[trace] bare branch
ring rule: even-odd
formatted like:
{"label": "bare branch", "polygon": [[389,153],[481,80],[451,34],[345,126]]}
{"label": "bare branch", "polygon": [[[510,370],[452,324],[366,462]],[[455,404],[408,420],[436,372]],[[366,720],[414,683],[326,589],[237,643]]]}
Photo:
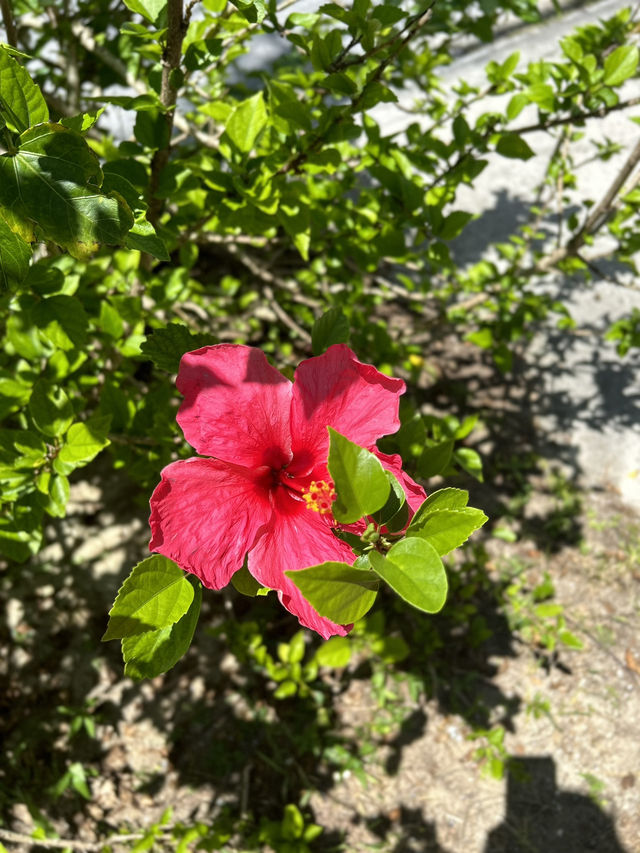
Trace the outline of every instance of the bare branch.
{"label": "bare branch", "polygon": [[0,0],[0,10],[7,37],[7,43],[16,49],[18,47],[16,26],[15,25],[12,8],[10,0]]}

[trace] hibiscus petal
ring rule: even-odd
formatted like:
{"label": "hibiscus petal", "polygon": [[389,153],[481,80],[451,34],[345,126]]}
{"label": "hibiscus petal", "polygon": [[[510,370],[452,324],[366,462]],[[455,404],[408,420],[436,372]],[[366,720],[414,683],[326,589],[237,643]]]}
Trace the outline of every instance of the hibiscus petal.
{"label": "hibiscus petal", "polygon": [[410,477],[407,473],[402,470],[402,458],[397,454],[390,455],[382,453],[376,447],[372,450],[380,460],[383,467],[394,475],[404,490],[409,505],[411,509],[411,517],[427,497],[424,489]]}
{"label": "hibiscus petal", "polygon": [[268,466],[279,469],[291,459],[289,421],[292,384],[267,362],[265,355],[259,350],[248,346],[222,344],[203,348],[186,354],[182,358],[177,379],[177,388],[185,397],[176,418],[187,440],[198,453],[248,467]]}
{"label": "hibiscus petal", "polygon": [[215,460],[193,458],[175,462],[164,468],[161,481],[150,499],[151,512],[150,523],[152,534],[150,549],[171,559],[183,569],[196,575],[207,588],[220,589],[228,583],[233,573],[242,567],[245,556],[254,544],[260,528],[267,523],[272,514],[265,482],[269,469],[255,472]]}
{"label": "hibiscus petal", "polygon": [[320,514],[300,506],[287,508],[280,503],[269,524],[249,554],[248,567],[252,575],[264,586],[278,590],[280,601],[286,609],[298,618],[300,624],[315,631],[325,639],[333,635],[346,635],[352,626],[338,625],[320,615],[304,598],[298,589],[283,573],[287,570],[297,570],[329,561],[354,562],[355,557],[348,545],[335,537],[327,520]]}
{"label": "hibiscus petal", "polygon": [[368,447],[374,444],[378,438],[397,431],[400,425],[398,414],[399,396],[405,391],[405,384],[401,379],[387,377],[371,365],[361,363],[346,344],[332,345],[323,355],[305,360],[296,370],[291,409],[291,430],[294,456],[298,459],[307,455],[310,464],[327,459],[329,442],[326,426],[330,426],[357,444]]}

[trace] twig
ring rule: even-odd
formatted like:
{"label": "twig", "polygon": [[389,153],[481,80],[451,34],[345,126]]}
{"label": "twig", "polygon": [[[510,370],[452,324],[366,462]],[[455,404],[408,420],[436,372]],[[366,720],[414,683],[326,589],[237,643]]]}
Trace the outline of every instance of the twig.
{"label": "twig", "polygon": [[16,49],[18,47],[17,36],[17,32],[13,16],[13,13],[10,0],[0,0],[0,10],[7,37],[7,43]]}
{"label": "twig", "polygon": [[[277,174],[295,173],[311,154],[318,150],[322,145],[324,137],[337,125],[356,112],[365,95],[371,86],[379,82],[386,69],[414,36],[418,30],[422,28],[430,18],[435,0],[432,1],[427,8],[411,18],[404,27],[387,42],[385,46],[397,45],[381,62],[358,94],[344,110],[336,115],[328,125],[322,129],[321,133],[313,135],[306,149],[302,150],[280,168]],[[369,58],[372,53],[377,52],[377,48],[363,56],[362,61]],[[309,134],[305,134],[302,141],[306,139]]]}
{"label": "twig", "polygon": [[587,239],[595,234],[607,221],[617,197],[629,177],[640,161],[640,141],[639,139],[630,154],[603,197],[586,219],[582,226],[566,245],[552,252],[547,256],[543,258],[532,268],[526,271],[526,273],[547,271],[569,256],[575,256]]}
{"label": "twig", "polygon": [[147,217],[150,223],[155,226],[162,212],[164,201],[156,196],[161,172],[168,164],[171,148],[171,136],[173,131],[175,106],[178,90],[174,82],[173,76],[179,68],[182,55],[182,44],[185,32],[185,24],[183,16],[183,0],[168,0],[167,6],[168,24],[166,45],[163,53],[160,100],[165,110],[163,114],[167,129],[167,143],[155,151],[151,163],[151,171],[148,195],[149,207]]}
{"label": "twig", "polygon": [[603,118],[613,112],[625,109],[640,104],[640,97],[635,97],[618,103],[611,106],[605,106],[592,110],[575,113],[564,117],[560,117],[539,122],[511,129],[510,131],[516,134],[520,134],[538,131],[547,130],[554,127],[578,122],[592,118]]}
{"label": "twig", "polygon": [[[0,839],[18,844],[27,844],[34,847],[43,847],[53,849],[69,849],[81,851],[100,851],[109,846],[124,844],[145,838],[146,833],[142,832],[126,834],[117,834],[110,836],[99,842],[94,842],[66,839],[35,838],[26,834],[18,833],[0,828]],[[174,827],[162,827],[158,830],[165,833],[172,831]]]}

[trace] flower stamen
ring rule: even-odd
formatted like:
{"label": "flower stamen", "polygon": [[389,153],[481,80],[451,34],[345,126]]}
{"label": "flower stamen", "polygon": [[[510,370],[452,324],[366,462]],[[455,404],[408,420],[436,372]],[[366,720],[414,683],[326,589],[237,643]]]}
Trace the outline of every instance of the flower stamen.
{"label": "flower stamen", "polygon": [[331,506],[336,497],[334,485],[332,481],[319,480],[321,481],[312,481],[309,486],[308,490],[303,491],[302,495],[309,509],[324,515],[332,512]]}

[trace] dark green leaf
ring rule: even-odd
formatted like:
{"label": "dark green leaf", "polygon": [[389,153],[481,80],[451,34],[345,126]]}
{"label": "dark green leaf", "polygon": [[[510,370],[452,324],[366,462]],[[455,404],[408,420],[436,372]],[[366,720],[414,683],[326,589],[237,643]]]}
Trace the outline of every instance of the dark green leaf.
{"label": "dark green leaf", "polygon": [[316,320],[312,329],[312,350],[314,355],[319,355],[328,349],[331,345],[339,343],[348,343],[350,334],[350,330],[349,323],[341,308],[337,307],[332,307]]}
{"label": "dark green leaf", "polygon": [[332,508],[335,519],[344,524],[355,522],[383,507],[389,495],[390,485],[385,472],[380,462],[374,454],[360,447],[329,427],[330,443],[328,467],[335,486],[337,496]]}
{"label": "dark green leaf", "polygon": [[147,220],[143,213],[137,217],[135,222],[125,239],[125,246],[151,255],[159,260],[165,261],[169,261],[170,257],[163,241],[157,234],[154,227]]}
{"label": "dark green leaf", "polygon": [[36,304],[32,312],[32,320],[37,327],[43,330],[46,335],[56,347],[66,350],[84,346],[87,338],[88,318],[81,302],[77,298],[63,294],[58,294],[43,299]]}
{"label": "dark green leaf", "polygon": [[379,510],[371,515],[372,519],[379,525],[386,525],[388,529],[392,532],[403,529],[408,519],[408,506],[405,493],[401,485],[391,472],[385,471],[386,475],[389,481],[390,487],[389,496],[384,506]]}
{"label": "dark green leaf", "polygon": [[305,599],[314,607],[319,614],[339,624],[348,624],[356,621],[366,613],[374,603],[379,585],[377,578],[369,571],[356,569],[345,563],[335,562],[327,562],[306,569],[286,571],[286,575],[300,590]]}
{"label": "dark green leaf", "polygon": [[245,564],[241,569],[234,573],[231,578],[231,582],[234,588],[240,593],[247,596],[255,597],[263,593],[267,588],[261,586],[255,578],[250,573]]}
{"label": "dark green leaf", "polygon": [[107,629],[102,639],[104,641],[134,636],[147,632],[169,627],[175,623],[187,612],[194,598],[194,589],[187,579],[183,570],[170,560],[158,554],[154,554],[136,565],[121,587],[111,610]]}
{"label": "dark green leaf", "polygon": [[496,151],[504,157],[527,160],[534,156],[535,153],[524,139],[516,134],[510,133],[505,133],[500,136],[496,145]]}
{"label": "dark green leaf", "polygon": [[141,345],[141,352],[159,368],[172,373],[177,373],[181,357],[187,352],[193,351],[207,345],[212,345],[216,341],[209,336],[201,334],[195,335],[184,325],[173,323],[163,328],[154,330]]}
{"label": "dark green leaf", "polygon": [[[134,679],[152,678],[171,669],[189,649],[197,623],[200,611],[202,596],[202,588],[198,582],[191,602],[186,613],[173,624],[156,630],[122,638],[122,652],[125,663],[125,675]],[[185,583],[189,584],[185,577]]]}
{"label": "dark green leaf", "polygon": [[435,476],[444,472],[449,465],[452,455],[454,444],[454,440],[445,440],[431,447],[425,447],[418,462],[418,469],[421,476],[426,479]]}
{"label": "dark green leaf", "polygon": [[4,207],[4,217],[11,210],[13,230],[30,243],[35,237],[35,225],[42,233],[43,237],[68,250],[74,257],[85,258],[103,244],[119,244],[133,224],[132,214],[122,198],[105,196],[99,189],[102,174],[97,160],[81,136],[57,124],[43,124],[22,133],[17,153],[0,155],[0,207]]}
{"label": "dark green leaf", "polygon": [[403,539],[392,547],[385,557],[376,552],[370,552],[370,558],[373,569],[398,595],[414,607],[428,613],[438,612],[444,604],[448,588],[446,574],[440,557],[434,548],[425,540],[411,537]]}

